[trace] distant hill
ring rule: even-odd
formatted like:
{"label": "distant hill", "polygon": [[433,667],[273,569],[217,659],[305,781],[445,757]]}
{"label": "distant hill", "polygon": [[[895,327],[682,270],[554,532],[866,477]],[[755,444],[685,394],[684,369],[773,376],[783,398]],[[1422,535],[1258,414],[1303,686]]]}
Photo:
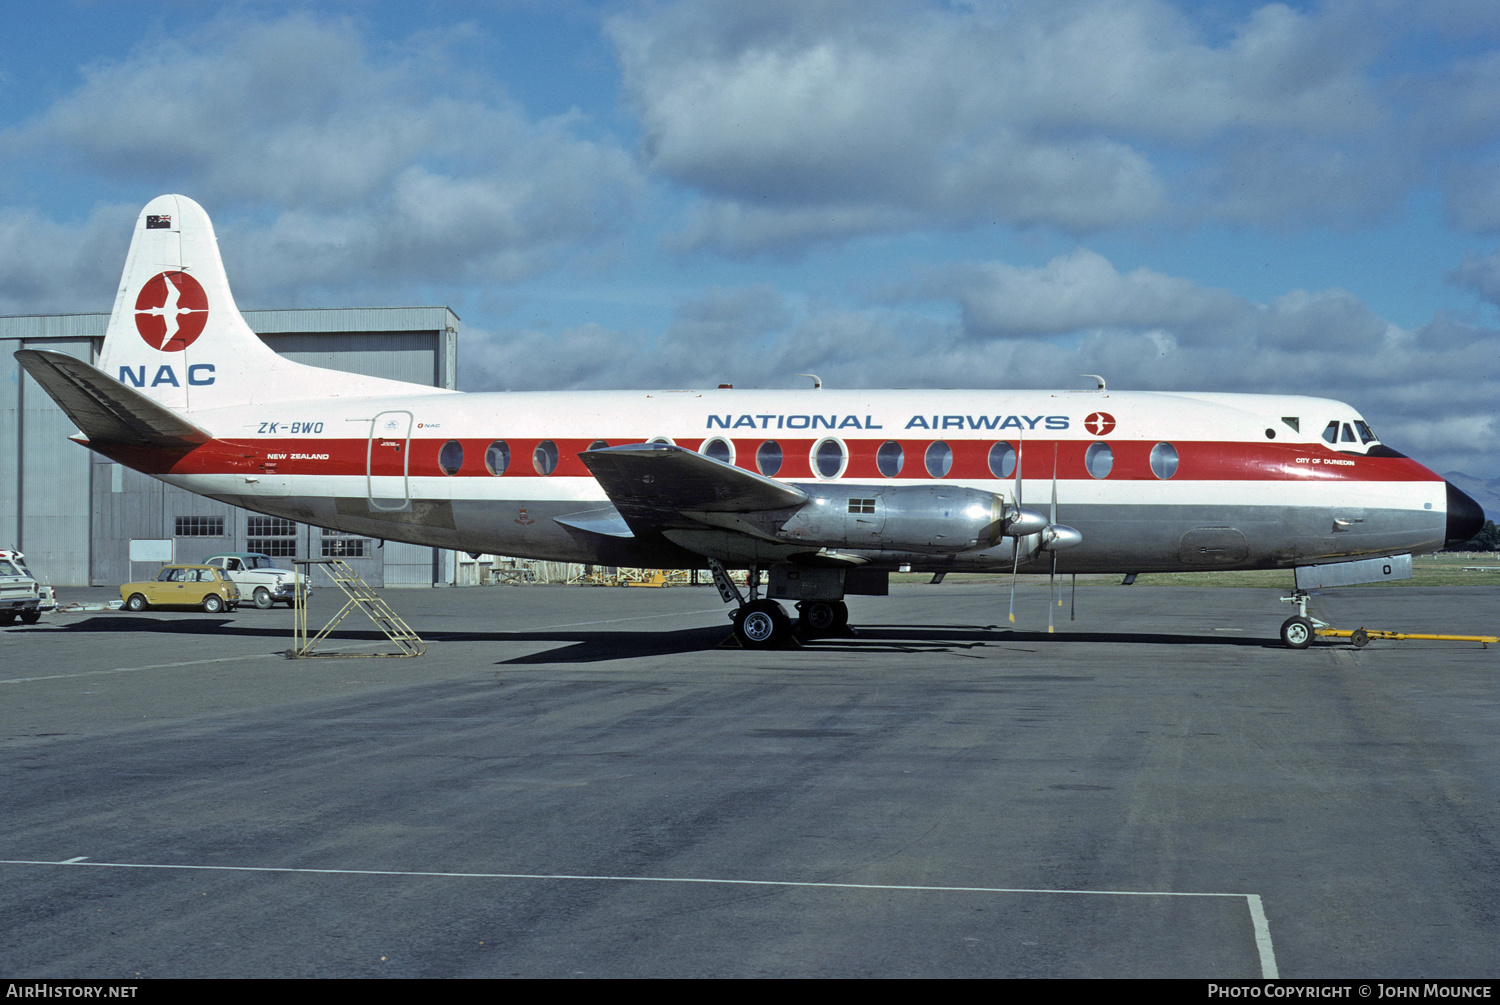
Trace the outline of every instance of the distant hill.
{"label": "distant hill", "polygon": [[1486,481],[1458,472],[1451,472],[1442,476],[1455,486],[1466,493],[1483,507],[1487,519],[1500,523],[1500,478]]}

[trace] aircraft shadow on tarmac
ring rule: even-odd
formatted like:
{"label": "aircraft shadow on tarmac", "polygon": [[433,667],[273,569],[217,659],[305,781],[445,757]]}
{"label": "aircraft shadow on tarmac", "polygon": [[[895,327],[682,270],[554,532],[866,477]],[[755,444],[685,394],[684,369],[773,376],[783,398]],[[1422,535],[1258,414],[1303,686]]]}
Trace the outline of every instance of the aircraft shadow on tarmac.
{"label": "aircraft shadow on tarmac", "polygon": [[[1036,646],[1072,642],[1165,645],[1199,645],[1282,648],[1277,639],[1151,633],[1079,632],[1046,633],[1002,629],[997,626],[923,626],[861,627],[853,638],[831,638],[806,641],[802,649],[743,651],[757,653],[779,652],[794,659],[796,654],[839,653],[862,655],[889,653],[960,652],[994,646]],[[703,651],[717,647],[729,636],[722,627],[667,632],[522,633],[494,634],[493,639],[571,642],[569,646],[497,662],[497,665],[517,665],[602,662],[623,658]],[[485,636],[455,633],[444,637],[473,639]]]}
{"label": "aircraft shadow on tarmac", "polygon": [[[855,636],[805,641],[803,652],[853,654],[951,652],[1001,645],[1030,647],[1066,643],[1104,643],[1157,646],[1196,645],[1281,648],[1279,639],[1230,635],[1061,631],[1054,633],[972,625],[883,625],[858,628]],[[555,663],[589,663],[714,650],[730,635],[726,625],[667,631],[448,631],[425,633],[414,626],[427,642],[496,642],[530,644],[565,643],[562,647],[500,661],[496,665],[527,665]],[[153,634],[262,638],[280,643],[292,641],[288,626],[257,627],[215,618],[161,618],[139,615],[94,617],[60,625],[56,622],[18,629],[29,632]],[[329,636],[329,642],[382,642],[385,637],[378,631],[353,627],[338,629]],[[789,656],[799,650],[781,650]]]}

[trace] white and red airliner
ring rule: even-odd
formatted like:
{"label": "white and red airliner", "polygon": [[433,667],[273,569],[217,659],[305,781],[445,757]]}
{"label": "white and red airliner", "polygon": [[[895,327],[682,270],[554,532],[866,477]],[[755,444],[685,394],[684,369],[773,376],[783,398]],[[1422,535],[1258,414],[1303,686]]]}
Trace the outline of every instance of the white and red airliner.
{"label": "white and red airliner", "polygon": [[[834,633],[847,621],[846,594],[883,593],[891,571],[1124,572],[1298,567],[1298,582],[1359,582],[1409,571],[1410,557],[1477,534],[1484,514],[1475,502],[1427,468],[1382,444],[1355,408],[1337,401],[1299,396],[1108,391],[1028,391],[740,389],[530,393],[461,393],[302,365],[274,354],[245,324],[232,297],[210,220],[191,198],[167,194],[150,202],[139,217],[98,367],[52,351],[22,350],[15,357],[76,423],[88,448],[171,484],[258,512],[363,535],[480,553],[633,567],[713,569],[745,646],[777,646],[795,629],[777,599],[798,601],[802,634]],[[730,567],[767,575],[767,596],[742,597],[723,572]],[[1304,610],[1283,625],[1283,641],[1304,647],[1314,632]]]}

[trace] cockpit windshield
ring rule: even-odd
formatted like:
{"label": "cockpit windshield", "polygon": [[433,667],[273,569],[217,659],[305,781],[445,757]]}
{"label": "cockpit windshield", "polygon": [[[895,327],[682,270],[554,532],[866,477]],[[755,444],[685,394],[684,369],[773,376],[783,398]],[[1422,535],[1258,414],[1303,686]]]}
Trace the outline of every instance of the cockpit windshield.
{"label": "cockpit windshield", "polygon": [[1320,435],[1330,445],[1348,444],[1353,445],[1368,445],[1379,441],[1367,423],[1357,419],[1352,421],[1330,420]]}

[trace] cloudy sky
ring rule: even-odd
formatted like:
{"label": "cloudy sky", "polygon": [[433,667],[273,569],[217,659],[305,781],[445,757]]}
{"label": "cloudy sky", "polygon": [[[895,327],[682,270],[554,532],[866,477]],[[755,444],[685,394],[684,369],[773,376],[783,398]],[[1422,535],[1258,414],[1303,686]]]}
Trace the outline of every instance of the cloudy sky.
{"label": "cloudy sky", "polygon": [[11,13],[0,63],[0,314],[108,310],[138,208],[163,191],[190,194],[212,214],[242,307],[449,304],[462,318],[460,382],[465,390],[715,385],[797,387],[809,371],[840,387],[1085,387],[1077,373],[1104,373],[1113,389],[1286,391],[1337,397],[1358,407],[1387,442],[1440,470],[1500,480],[1500,6],[1489,0],[1269,4],[1148,0],[613,2],[223,4],[60,1]]}

